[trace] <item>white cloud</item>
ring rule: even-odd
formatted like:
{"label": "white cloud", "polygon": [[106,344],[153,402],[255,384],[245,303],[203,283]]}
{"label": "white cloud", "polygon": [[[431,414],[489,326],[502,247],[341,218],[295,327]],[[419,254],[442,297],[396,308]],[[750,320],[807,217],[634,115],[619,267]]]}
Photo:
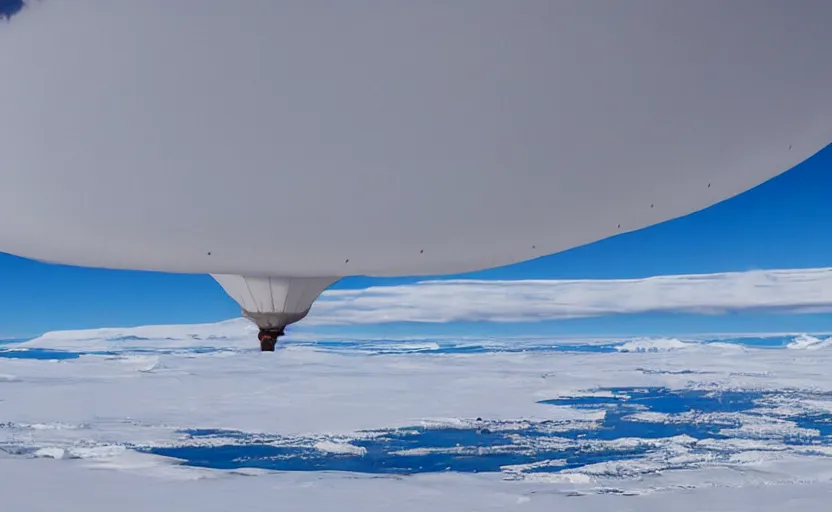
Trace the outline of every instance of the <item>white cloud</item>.
{"label": "white cloud", "polygon": [[641,279],[615,280],[534,280],[512,281],[459,280],[425,281],[406,285],[373,287],[357,290],[328,290],[316,302],[306,323],[322,325],[370,324],[402,321],[440,323],[464,321],[520,322],[588,317],[616,314],[660,312],[679,312],[713,314],[755,310],[783,313],[807,313],[832,312],[832,268],[798,270],[776,270],[710,274],[663,276]]}

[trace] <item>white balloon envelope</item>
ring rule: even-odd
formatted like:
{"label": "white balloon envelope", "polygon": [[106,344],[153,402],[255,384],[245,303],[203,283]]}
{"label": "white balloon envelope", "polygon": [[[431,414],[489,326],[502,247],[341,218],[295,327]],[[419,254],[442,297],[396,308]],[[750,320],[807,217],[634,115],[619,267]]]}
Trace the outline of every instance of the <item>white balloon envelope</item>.
{"label": "white balloon envelope", "polygon": [[397,0],[309,1],[44,0],[29,3],[0,27],[0,250],[34,259],[83,266],[213,274],[248,313],[285,314],[282,320],[257,322],[263,326],[301,319],[321,290],[341,276],[451,274],[504,265],[546,255],[691,213],[733,196],[791,168],[832,142],[832,2],[825,0],[628,0],[489,0],[421,1]]}

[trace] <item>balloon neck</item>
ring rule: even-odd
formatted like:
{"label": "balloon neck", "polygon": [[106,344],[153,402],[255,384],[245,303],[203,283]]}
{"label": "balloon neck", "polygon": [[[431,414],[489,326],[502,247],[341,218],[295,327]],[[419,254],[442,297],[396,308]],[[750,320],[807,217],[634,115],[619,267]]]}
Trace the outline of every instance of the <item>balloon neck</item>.
{"label": "balloon neck", "polygon": [[301,320],[307,316],[313,303],[324,290],[339,279],[338,277],[316,277],[246,276],[223,274],[214,274],[213,276],[230,297],[234,299],[241,307],[243,316],[255,323],[260,330],[261,351],[273,351],[278,337],[283,336],[285,327]]}
{"label": "balloon neck", "polygon": [[275,312],[263,313],[261,312],[255,313],[243,310],[243,315],[255,323],[259,329],[258,338],[260,342],[261,351],[274,351],[278,338],[285,335],[285,327],[300,320],[305,317],[308,311],[300,313],[279,313]]}
{"label": "balloon neck", "polygon": [[270,328],[265,329],[261,328],[258,334],[258,338],[260,342],[261,351],[265,351],[274,352],[278,338],[285,334],[283,327],[278,329]]}

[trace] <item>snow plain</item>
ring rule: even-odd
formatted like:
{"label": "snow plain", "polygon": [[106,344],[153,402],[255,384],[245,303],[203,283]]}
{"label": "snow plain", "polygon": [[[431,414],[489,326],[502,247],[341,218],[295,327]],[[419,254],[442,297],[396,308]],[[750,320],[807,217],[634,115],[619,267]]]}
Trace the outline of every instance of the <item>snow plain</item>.
{"label": "snow plain", "polygon": [[241,319],[209,325],[150,327],[50,333],[31,341],[0,344],[0,510],[22,510],[245,510],[550,510],[565,507],[587,510],[773,511],[792,506],[807,510],[827,510],[832,491],[832,355],[829,339],[805,335],[725,339],[637,339],[555,343],[543,339],[315,341],[297,338],[273,354],[254,351],[253,326]]}

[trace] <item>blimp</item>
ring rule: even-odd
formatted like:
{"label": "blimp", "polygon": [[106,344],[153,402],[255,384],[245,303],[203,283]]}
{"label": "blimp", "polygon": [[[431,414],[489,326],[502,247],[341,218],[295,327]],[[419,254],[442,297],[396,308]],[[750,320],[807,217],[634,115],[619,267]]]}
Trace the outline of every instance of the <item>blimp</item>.
{"label": "blimp", "polygon": [[0,251],[40,261],[80,266],[212,275],[258,327],[261,350],[271,351],[287,326],[304,318],[321,292],[344,276],[413,276],[458,274],[529,260],[683,216],[728,199],[796,166],[832,142],[832,3],[827,0],[465,0],[443,1],[381,0],[322,1],[318,0],[1,0],[0,19]]}

